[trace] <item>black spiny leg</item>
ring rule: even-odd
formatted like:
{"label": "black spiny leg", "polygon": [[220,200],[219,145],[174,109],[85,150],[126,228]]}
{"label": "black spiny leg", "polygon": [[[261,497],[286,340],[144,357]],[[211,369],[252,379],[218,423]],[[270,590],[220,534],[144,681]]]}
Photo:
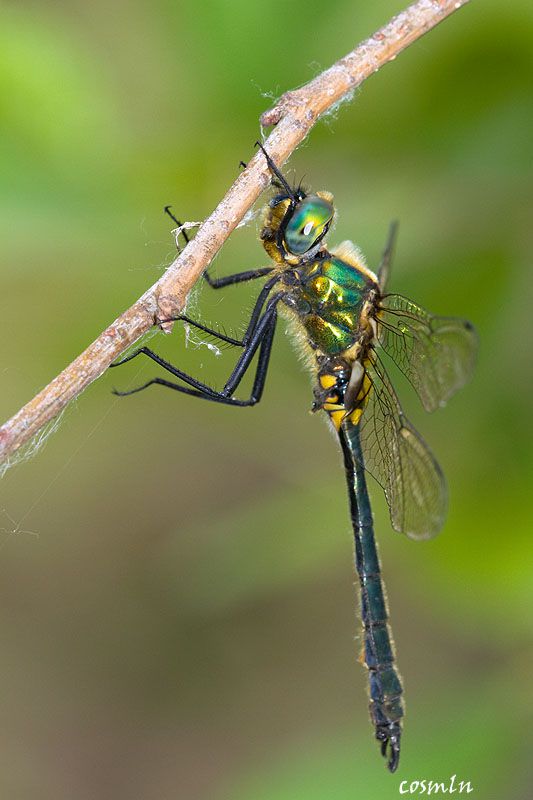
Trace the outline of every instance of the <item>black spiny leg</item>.
{"label": "black spiny leg", "polygon": [[218,278],[211,278],[207,271],[203,272],[203,277],[212,288],[217,289],[227,286],[245,282],[268,275],[272,272],[272,268],[267,267],[236,273],[231,275]]}
{"label": "black spiny leg", "polygon": [[287,193],[287,195],[294,203],[298,199],[294,191],[290,186],[285,178],[260,141],[256,141],[255,146],[259,147],[265,157],[269,169],[274,178],[272,184],[280,188]]}
{"label": "black spiny leg", "polygon": [[[119,397],[135,393],[155,384],[161,385],[186,394],[229,405],[244,406],[254,405],[261,399],[269,363],[277,319],[277,302],[283,297],[280,293],[271,298],[253,333],[223,389],[219,392],[181,371],[145,346],[113,366],[117,366],[143,353],[156,362],[167,371],[188,385],[184,386],[159,378],[152,379],[145,384],[132,390],[124,392],[114,391]],[[243,400],[232,397],[233,391],[237,388],[247,371],[259,347],[259,358],[250,398]]]}
{"label": "black spiny leg", "polygon": [[[169,322],[182,321],[189,324],[215,338],[234,346],[246,348],[251,339],[257,324],[265,301],[272,288],[279,279],[279,275],[276,275],[265,284],[257,298],[248,323],[247,328],[241,340],[229,336],[209,327],[195,321],[186,315],[181,314],[168,319],[162,320],[161,324]],[[147,347],[144,346],[139,348],[122,359],[110,365],[110,368],[119,366],[131,360],[141,354],[147,355],[165,368],[172,366]]]}
{"label": "black spiny leg", "polygon": [[[170,209],[171,209],[171,205],[164,206],[164,211],[176,225],[176,227],[182,229],[182,224],[175,216]],[[180,231],[184,239],[186,246],[189,242],[190,238],[185,230],[183,229]],[[181,247],[179,245],[178,238],[176,238],[176,246],[178,253],[182,253]]]}
{"label": "black spiny leg", "polygon": [[[213,288],[217,289],[263,277],[271,273],[272,267],[266,267],[237,273],[219,278],[211,278],[207,270],[203,273],[204,280]],[[171,206],[165,206],[164,211],[173,221],[179,229],[183,224],[177,219],[171,211]],[[186,244],[191,240],[185,230],[180,230],[183,236]],[[176,241],[178,252],[182,252],[177,241]]]}

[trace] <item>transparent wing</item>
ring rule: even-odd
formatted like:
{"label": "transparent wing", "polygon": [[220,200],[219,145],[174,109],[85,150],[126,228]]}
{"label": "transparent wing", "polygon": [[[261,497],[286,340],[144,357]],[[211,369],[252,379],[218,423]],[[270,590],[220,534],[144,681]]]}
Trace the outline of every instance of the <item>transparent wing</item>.
{"label": "transparent wing", "polygon": [[447,504],[447,491],[443,473],[427,445],[403,414],[396,395],[382,364],[374,352],[365,367],[371,385],[366,406],[357,427],[347,419],[343,424],[349,441],[351,431],[358,427],[365,467],[384,489],[393,528],[414,539],[426,539],[435,536],[442,528],[446,514]]}
{"label": "transparent wing", "polygon": [[467,382],[473,371],[477,349],[477,336],[472,324],[464,319],[433,316],[411,301],[399,295],[385,295],[381,300],[377,318],[377,338],[383,349],[409,381],[419,396],[425,409],[430,412],[445,404],[449,398]]}

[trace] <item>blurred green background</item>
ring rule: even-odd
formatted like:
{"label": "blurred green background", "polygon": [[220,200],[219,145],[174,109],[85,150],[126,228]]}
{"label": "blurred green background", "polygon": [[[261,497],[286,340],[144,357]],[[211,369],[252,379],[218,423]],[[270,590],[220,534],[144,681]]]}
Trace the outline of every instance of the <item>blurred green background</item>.
{"label": "blurred green background", "polygon": [[[477,798],[531,797],[532,543],[531,313],[533,66],[533,7],[530,0],[488,1],[468,5],[365,83],[354,99],[317,126],[286,168],[290,177],[334,192],[340,217],[330,243],[352,237],[376,265],[391,218],[402,223],[391,286],[438,313],[469,316],[479,330],[481,349],[475,380],[440,413],[426,417],[408,385],[400,385],[404,408],[434,448],[449,480],[450,512],[444,531],[435,541],[418,544],[392,533],[380,488],[371,486],[407,710],[402,758],[397,775],[387,774],[367,719],[366,675],[355,659],[361,647],[352,568],[352,544],[340,455],[324,423],[310,414],[311,386],[281,325],[275,344],[267,390],[259,408],[239,410],[194,401],[157,388],[127,399],[113,398],[110,388],[134,386],[158,373],[153,364],[139,360],[99,380],[65,412],[58,430],[37,455],[10,469],[0,485],[0,799],[312,800],[398,797],[401,780],[470,780]],[[11,416],[160,275],[175,253],[165,203],[183,219],[199,220],[210,212],[253,149],[260,114],[280,92],[305,82],[402,9],[402,2],[194,2],[5,2],[0,13],[0,55],[2,311],[0,418]],[[194,292],[189,313],[230,330],[242,331],[258,287],[242,285],[217,294],[203,287]],[[218,385],[236,357],[193,345],[177,330],[151,344],[190,372]],[[213,266],[218,275],[265,264],[255,220],[235,233]]]}

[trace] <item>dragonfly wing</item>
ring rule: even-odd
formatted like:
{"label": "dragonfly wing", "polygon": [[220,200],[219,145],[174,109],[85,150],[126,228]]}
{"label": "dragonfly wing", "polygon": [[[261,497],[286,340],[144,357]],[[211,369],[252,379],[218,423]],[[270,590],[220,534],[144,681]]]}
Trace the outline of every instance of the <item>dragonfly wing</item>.
{"label": "dragonfly wing", "polygon": [[477,349],[477,335],[470,322],[458,318],[433,316],[410,300],[399,295],[385,295],[380,302],[380,309],[377,315],[377,338],[383,349],[409,381],[419,396],[426,411],[432,411],[441,406],[467,382],[473,371]]}
{"label": "dragonfly wing", "polygon": [[414,539],[428,539],[438,534],[444,522],[447,506],[447,491],[443,473],[428,446],[403,414],[396,395],[383,366],[374,353],[365,368],[371,384],[367,403],[359,422],[355,427],[348,417],[343,423],[349,440],[354,428],[358,427],[365,467],[384,489],[393,528]]}
{"label": "dragonfly wing", "polygon": [[398,221],[393,221],[390,226],[387,242],[384,251],[382,255],[381,262],[378,268],[378,281],[381,292],[385,291],[389,278],[393,252],[398,232]]}

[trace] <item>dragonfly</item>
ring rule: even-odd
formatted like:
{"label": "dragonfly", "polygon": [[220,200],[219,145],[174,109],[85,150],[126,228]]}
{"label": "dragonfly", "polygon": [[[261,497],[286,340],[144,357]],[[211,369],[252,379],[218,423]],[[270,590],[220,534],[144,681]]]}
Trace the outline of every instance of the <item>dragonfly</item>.
{"label": "dragonfly", "polygon": [[[216,278],[204,271],[204,278],[215,289],[264,278],[243,337],[234,338],[181,314],[174,318],[242,351],[224,387],[218,391],[176,367],[144,345],[111,366],[117,366],[144,354],[173,378],[156,377],[129,391],[114,391],[119,395],[130,395],[157,384],[191,396],[231,406],[248,407],[261,402],[280,310],[289,320],[311,368],[314,383],[312,410],[323,411],[337,436],[343,460],[355,546],[355,565],[360,593],[363,650],[361,659],[368,671],[370,720],[390,772],[398,768],[404,711],[402,680],[398,671],[366,477],[368,472],[383,488],[393,528],[413,539],[428,539],[438,534],[444,523],[447,506],[447,490],[443,473],[427,444],[405,416],[388,372],[391,362],[407,378],[427,411],[438,409],[467,382],[473,370],[478,340],[472,323],[459,318],[432,315],[411,300],[386,291],[398,225],[393,222],[377,273],[368,267],[360,250],[348,241],[329,251],[325,238],[336,216],[332,193],[323,190],[312,193],[291,186],[265,148],[258,142],[268,167],[275,193],[265,210],[260,237],[271,265]],[[236,396],[236,389],[255,362],[251,393],[246,397]],[[167,207],[167,213],[183,228]]]}

